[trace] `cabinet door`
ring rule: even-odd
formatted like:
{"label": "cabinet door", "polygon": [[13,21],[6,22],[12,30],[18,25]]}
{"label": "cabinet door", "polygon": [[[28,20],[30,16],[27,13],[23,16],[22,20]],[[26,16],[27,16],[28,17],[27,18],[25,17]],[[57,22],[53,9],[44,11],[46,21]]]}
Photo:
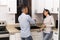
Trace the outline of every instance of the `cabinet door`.
{"label": "cabinet door", "polygon": [[15,40],[21,40],[20,33],[15,33]]}
{"label": "cabinet door", "polygon": [[46,0],[37,0],[39,1],[35,0],[35,9],[36,13],[42,13],[44,9],[45,1]]}
{"label": "cabinet door", "polygon": [[55,13],[59,13],[58,8],[59,10],[59,0],[54,0],[53,3],[53,12]]}
{"label": "cabinet door", "polygon": [[0,40],[9,40],[9,37],[2,37],[4,38],[0,38]]}
{"label": "cabinet door", "polygon": [[45,0],[45,9],[48,9],[52,14],[53,10],[53,0]]}
{"label": "cabinet door", "polygon": [[10,40],[21,40],[20,33],[16,33],[14,34],[10,34]]}
{"label": "cabinet door", "polygon": [[15,34],[10,34],[10,36],[9,40],[15,40]]}
{"label": "cabinet door", "polygon": [[0,5],[7,5],[7,0],[0,0]]}
{"label": "cabinet door", "polygon": [[53,31],[53,40],[58,40],[59,39],[58,35],[59,37],[58,32],[57,30],[57,32]]}
{"label": "cabinet door", "polygon": [[17,0],[8,0],[8,1],[9,13],[17,13]]}
{"label": "cabinet door", "polygon": [[31,31],[33,40],[43,40],[43,32],[32,32]]}
{"label": "cabinet door", "polygon": [[0,20],[6,20],[7,22],[7,17],[6,16],[8,15],[6,15],[8,12],[8,6],[4,5],[0,5]]}

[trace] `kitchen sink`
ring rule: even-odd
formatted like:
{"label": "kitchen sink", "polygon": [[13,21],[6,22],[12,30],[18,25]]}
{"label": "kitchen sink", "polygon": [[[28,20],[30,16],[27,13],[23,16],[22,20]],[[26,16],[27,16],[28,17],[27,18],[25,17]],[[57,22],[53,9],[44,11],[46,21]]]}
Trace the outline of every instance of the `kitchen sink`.
{"label": "kitchen sink", "polygon": [[31,26],[31,29],[40,29],[40,27],[36,26]]}
{"label": "kitchen sink", "polygon": [[16,29],[21,30],[20,27],[15,27]]}

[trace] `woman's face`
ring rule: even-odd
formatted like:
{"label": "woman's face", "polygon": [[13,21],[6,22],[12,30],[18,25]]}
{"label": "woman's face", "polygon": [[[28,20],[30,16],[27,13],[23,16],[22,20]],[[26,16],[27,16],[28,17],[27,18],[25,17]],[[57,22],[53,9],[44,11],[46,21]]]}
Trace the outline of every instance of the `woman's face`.
{"label": "woman's face", "polygon": [[46,11],[44,11],[44,15],[47,16],[48,12]]}

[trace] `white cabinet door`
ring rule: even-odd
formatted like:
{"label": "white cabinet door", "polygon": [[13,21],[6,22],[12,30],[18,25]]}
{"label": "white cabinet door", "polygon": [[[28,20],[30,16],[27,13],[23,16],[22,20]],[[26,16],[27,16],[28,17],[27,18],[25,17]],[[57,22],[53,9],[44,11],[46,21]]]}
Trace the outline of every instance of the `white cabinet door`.
{"label": "white cabinet door", "polygon": [[16,33],[14,34],[10,34],[10,39],[8,40],[21,40],[20,33]]}
{"label": "white cabinet door", "polygon": [[54,0],[53,3],[53,12],[55,13],[59,13],[58,8],[59,10],[59,0]]}
{"label": "white cabinet door", "polygon": [[21,40],[21,38],[20,33],[15,33],[15,40]]}
{"label": "white cabinet door", "polygon": [[32,32],[32,36],[33,40],[43,40],[43,32]]}
{"label": "white cabinet door", "polygon": [[17,13],[17,0],[8,0],[8,1],[9,13],[15,13],[13,14]]}
{"label": "white cabinet door", "polygon": [[53,0],[45,0],[45,9],[48,9],[52,14],[53,10]]}
{"label": "white cabinet door", "polygon": [[58,12],[59,4],[59,0],[45,0],[45,9],[47,9],[52,13],[58,13],[59,11]]}
{"label": "white cabinet door", "polygon": [[9,40],[15,40],[15,34],[10,34],[10,36]]}
{"label": "white cabinet door", "polygon": [[7,5],[7,0],[0,0],[0,5]]}
{"label": "white cabinet door", "polygon": [[45,7],[44,6],[45,4],[45,0],[35,0],[35,9],[36,13],[42,13]]}
{"label": "white cabinet door", "polygon": [[58,35],[59,37],[58,32],[59,31],[54,32],[53,30],[53,40],[58,40],[59,39]]}
{"label": "white cabinet door", "polygon": [[6,16],[8,15],[6,15],[8,12],[8,6],[4,5],[0,5],[0,20],[5,20],[7,23],[7,17]]}

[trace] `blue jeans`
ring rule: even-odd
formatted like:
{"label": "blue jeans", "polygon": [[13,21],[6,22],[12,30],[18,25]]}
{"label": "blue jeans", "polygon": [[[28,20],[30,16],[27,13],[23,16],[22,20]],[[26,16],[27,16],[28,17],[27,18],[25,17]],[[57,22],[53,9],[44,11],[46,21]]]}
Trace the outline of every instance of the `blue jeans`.
{"label": "blue jeans", "polygon": [[52,38],[53,32],[49,32],[51,33],[43,33],[43,40],[50,40]]}
{"label": "blue jeans", "polygon": [[32,37],[33,36],[30,36],[26,38],[20,38],[23,40],[33,40]]}

